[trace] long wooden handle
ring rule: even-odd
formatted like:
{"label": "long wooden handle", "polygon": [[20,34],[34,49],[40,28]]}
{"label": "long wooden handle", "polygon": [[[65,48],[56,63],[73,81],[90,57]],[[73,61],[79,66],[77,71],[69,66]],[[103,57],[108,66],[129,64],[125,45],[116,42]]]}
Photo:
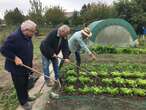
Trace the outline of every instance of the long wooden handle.
{"label": "long wooden handle", "polygon": [[[90,74],[90,71],[89,71],[84,68],[80,68],[82,67],[78,66],[75,64],[71,62],[68,63],[74,66],[87,73]],[[62,60],[66,60],[60,57],[56,56],[56,58],[58,58]]]}
{"label": "long wooden handle", "polygon": [[44,73],[39,72],[36,70],[35,69],[23,64],[20,65],[34,72],[44,76],[50,79],[50,80],[57,81],[53,79],[48,76],[43,74]]}

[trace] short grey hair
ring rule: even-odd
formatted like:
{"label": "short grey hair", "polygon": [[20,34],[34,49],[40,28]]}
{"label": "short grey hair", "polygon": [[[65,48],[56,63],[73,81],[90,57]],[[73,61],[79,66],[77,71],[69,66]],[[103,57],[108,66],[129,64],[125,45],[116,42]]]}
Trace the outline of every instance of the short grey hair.
{"label": "short grey hair", "polygon": [[23,31],[27,29],[33,30],[31,29],[36,29],[36,25],[37,26],[35,22],[34,24],[34,22],[30,20],[28,20],[24,21],[21,25],[21,30]]}
{"label": "short grey hair", "polygon": [[61,26],[60,26],[58,30],[61,31],[70,32],[70,27],[67,25],[63,25]]}

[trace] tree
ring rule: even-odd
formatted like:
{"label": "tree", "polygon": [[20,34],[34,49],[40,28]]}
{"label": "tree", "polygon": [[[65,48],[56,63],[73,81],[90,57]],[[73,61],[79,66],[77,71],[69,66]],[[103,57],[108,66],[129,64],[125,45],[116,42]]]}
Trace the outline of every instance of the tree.
{"label": "tree", "polygon": [[71,24],[76,25],[80,25],[84,22],[82,22],[83,20],[79,14],[79,12],[78,11],[74,11],[73,16],[69,19],[71,19]]}
{"label": "tree", "polygon": [[99,2],[100,3],[95,4],[97,3],[88,4],[87,6],[85,5],[84,4],[81,10],[81,15],[84,22],[88,22],[89,23],[94,21],[97,20],[108,18],[115,17],[116,16],[116,12],[112,6],[109,6],[103,3]]}
{"label": "tree", "polygon": [[30,0],[31,8],[29,11],[29,13],[28,18],[32,19],[37,25],[43,25],[44,21],[43,15],[43,11],[42,2],[41,4],[40,0]]}
{"label": "tree", "polygon": [[53,6],[55,7],[52,7],[46,10],[45,15],[45,20],[47,24],[56,25],[64,22],[66,19],[64,11],[61,7],[57,6]]}
{"label": "tree", "polygon": [[5,12],[4,20],[5,20],[7,25],[17,25],[22,23],[22,22],[25,18],[25,17],[18,8],[13,9],[15,10],[10,10]]}
{"label": "tree", "polygon": [[146,0],[132,0],[135,1],[144,11],[145,13],[146,11]]}
{"label": "tree", "polygon": [[[133,25],[133,27],[137,30],[141,27],[139,26],[146,25],[143,23],[146,23],[146,15],[144,11],[144,10],[141,5],[142,3],[140,5],[138,2],[138,1],[141,2],[138,0],[120,0],[116,2],[114,2],[114,6],[118,13],[118,17],[122,18],[126,20]],[[146,3],[144,2],[143,2],[144,5]],[[137,33],[139,33],[138,30]]]}

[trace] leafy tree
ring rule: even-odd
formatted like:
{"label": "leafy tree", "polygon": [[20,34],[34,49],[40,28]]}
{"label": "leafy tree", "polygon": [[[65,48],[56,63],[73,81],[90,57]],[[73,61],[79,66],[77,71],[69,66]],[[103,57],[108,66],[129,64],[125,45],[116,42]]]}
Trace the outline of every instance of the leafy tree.
{"label": "leafy tree", "polygon": [[132,0],[135,1],[139,6],[140,4],[140,6],[144,11],[145,13],[146,11],[146,0]]}
{"label": "leafy tree", "polygon": [[85,5],[82,7],[81,12],[81,16],[84,22],[88,22],[89,23],[93,21],[107,18],[114,17],[116,16],[116,12],[112,6],[109,6],[103,3],[98,2],[100,3],[95,4],[97,3],[88,4],[87,6]]}
{"label": "leafy tree", "polygon": [[15,10],[9,10],[8,12],[8,9],[5,13],[4,19],[5,19],[7,25],[17,25],[21,23],[23,23],[21,22],[25,19],[24,16],[21,11],[17,8],[13,9]]}
{"label": "leafy tree", "polygon": [[83,20],[79,14],[79,12],[78,11],[74,11],[73,16],[71,18],[71,24],[75,25],[79,25],[83,23],[82,20]]}
{"label": "leafy tree", "polygon": [[42,2],[41,4],[40,0],[30,0],[31,8],[29,11],[28,19],[29,17],[31,19],[39,25],[43,25],[44,21],[43,15],[43,11]]}
{"label": "leafy tree", "polygon": [[67,20],[66,19],[64,11],[61,7],[57,6],[53,6],[55,7],[48,8],[45,13],[45,20],[47,24],[56,25],[61,23],[65,23],[63,22]]}
{"label": "leafy tree", "polygon": [[[114,2],[114,6],[118,13],[118,17],[122,18],[126,20],[131,23],[136,30],[138,34],[139,33],[140,34],[142,30],[141,31],[142,27],[143,26],[144,26],[146,22],[146,13],[145,13],[143,8],[142,7],[143,2],[145,4],[144,0],[141,1],[141,2],[138,0],[120,0],[116,2]],[[140,4],[138,3],[139,1],[140,3]]]}

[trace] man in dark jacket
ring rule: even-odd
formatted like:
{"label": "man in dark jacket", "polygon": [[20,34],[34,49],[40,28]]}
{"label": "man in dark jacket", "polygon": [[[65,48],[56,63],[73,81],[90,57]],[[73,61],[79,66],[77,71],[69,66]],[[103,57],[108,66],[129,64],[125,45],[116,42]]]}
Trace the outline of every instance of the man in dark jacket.
{"label": "man in dark jacket", "polygon": [[68,45],[67,35],[69,34],[70,30],[70,29],[67,25],[63,25],[58,28],[51,31],[47,36],[41,43],[40,48],[42,55],[43,70],[45,77],[44,76],[47,86],[52,85],[49,77],[50,77],[50,73],[49,69],[50,61],[52,62],[55,75],[55,80],[58,81],[59,81],[58,78],[59,77],[58,74],[59,74],[58,69],[58,59],[56,58],[60,51],[62,51],[63,57],[65,60],[65,62],[69,62],[69,59],[68,58],[70,53]]}
{"label": "man in dark jacket", "polygon": [[31,107],[28,102],[29,100],[30,102],[30,98],[28,94],[28,80],[29,74],[31,71],[20,65],[24,64],[30,67],[32,67],[33,51],[33,46],[31,38],[32,37],[34,33],[36,28],[36,24],[32,21],[30,20],[26,20],[21,24],[20,28],[8,36],[8,37],[4,43],[1,48],[1,53],[6,57],[5,68],[7,71],[11,73],[11,75],[16,91],[18,99],[20,103],[24,109],[29,110],[31,109]]}

